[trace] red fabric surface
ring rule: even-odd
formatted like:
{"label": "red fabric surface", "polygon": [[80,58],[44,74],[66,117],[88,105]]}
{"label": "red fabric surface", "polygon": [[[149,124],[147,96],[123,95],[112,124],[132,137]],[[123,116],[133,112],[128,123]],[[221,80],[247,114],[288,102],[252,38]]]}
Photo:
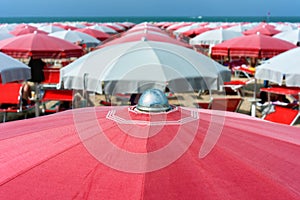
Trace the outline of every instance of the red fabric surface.
{"label": "red fabric surface", "polygon": [[103,41],[111,37],[110,35],[104,32],[98,30],[87,28],[83,28],[81,29],[77,29],[74,31],[82,32],[90,35],[96,38],[101,41]]}
{"label": "red fabric surface", "polygon": [[271,86],[273,87],[265,88],[261,88],[260,91],[262,91],[266,92],[279,94],[292,95],[298,95],[300,92],[300,87],[293,87],[277,86]]}
{"label": "red fabric surface", "polygon": [[44,91],[44,95],[42,100],[45,101],[53,100],[64,101],[72,101],[73,97],[73,90],[58,90],[52,89],[48,89]]}
{"label": "red fabric surface", "polygon": [[25,34],[20,36],[6,39],[0,41],[0,51],[9,55],[16,58],[27,58],[31,56],[35,58],[60,58],[79,57],[83,54],[83,50],[78,46],[62,39],[61,39],[38,33],[31,33]]}
{"label": "red fabric surface", "polygon": [[270,58],[283,52],[293,48],[296,48],[297,46],[289,42],[283,40],[260,34],[261,35],[255,34],[252,35],[242,36],[225,41],[212,47],[212,56],[223,56],[240,57],[238,56],[245,57],[268,58]]}
{"label": "red fabric surface", "polygon": [[4,84],[0,84],[0,104],[14,104],[18,105],[20,103],[20,99],[21,91],[22,84],[16,83],[8,83]]}
{"label": "red fabric surface", "polygon": [[200,27],[186,31],[182,33],[184,36],[191,37],[191,36],[194,37],[200,34],[210,30],[213,30],[213,28],[203,27]]}
{"label": "red fabric surface", "polygon": [[60,73],[59,68],[57,69],[45,69],[43,70],[44,74],[44,79],[43,83],[51,84],[55,84],[59,83]]}
{"label": "red fabric surface", "polygon": [[165,42],[174,44],[190,48],[192,48],[189,44],[185,43],[170,37],[168,35],[164,35],[154,34],[150,32],[145,32],[141,31],[139,34],[135,34],[123,36],[119,38],[117,38],[108,42],[98,46],[98,48],[103,48],[103,47],[112,45],[119,44],[127,42],[139,41],[144,38],[148,41],[152,41]]}
{"label": "red fabric surface", "polygon": [[276,106],[274,107],[275,111],[268,114],[264,117],[264,120],[272,121],[272,122],[284,124],[290,125],[297,116],[299,112],[298,110],[293,110],[289,108],[287,108],[280,106]]}
{"label": "red fabric surface", "polygon": [[[0,124],[0,149],[1,153],[0,178],[0,199],[7,199],[180,199],[299,199],[300,181],[300,153],[299,149],[300,137],[298,128],[271,123],[241,114],[199,109],[179,109],[169,113],[148,115],[144,114],[140,115],[133,112],[128,112],[128,107],[97,107],[71,110],[31,119]],[[147,163],[130,163],[138,167],[145,164],[145,168],[156,160],[151,160],[152,152],[157,151],[177,138],[178,150],[188,142],[189,138],[194,139],[187,149],[176,161],[165,167],[150,172],[140,173],[125,172],[110,167],[97,160],[92,151],[100,151],[108,162],[120,162],[122,167],[129,165],[130,160],[106,149],[106,143],[101,143],[100,139],[104,135],[116,147],[122,148],[129,152],[144,153],[150,157]],[[221,132],[215,145],[205,158],[199,158],[199,153],[209,134],[218,134],[219,129]],[[188,119],[191,113],[197,112],[200,118],[195,121],[180,121],[180,119]],[[148,139],[131,136],[127,131],[132,134],[151,135]],[[164,120],[168,122],[164,125],[157,123]],[[135,120],[136,124],[131,124],[129,119]],[[150,127],[147,121],[153,123]],[[222,129],[217,128],[223,124]]]}

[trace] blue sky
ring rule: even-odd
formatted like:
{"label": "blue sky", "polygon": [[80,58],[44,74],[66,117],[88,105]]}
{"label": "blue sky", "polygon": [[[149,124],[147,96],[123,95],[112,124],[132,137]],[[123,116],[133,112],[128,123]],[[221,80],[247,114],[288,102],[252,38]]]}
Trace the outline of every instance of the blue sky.
{"label": "blue sky", "polygon": [[299,7],[300,9],[300,0],[217,0],[136,0],[66,0],[1,0],[0,17],[29,16],[114,16],[266,16],[269,11],[271,16],[300,16]]}

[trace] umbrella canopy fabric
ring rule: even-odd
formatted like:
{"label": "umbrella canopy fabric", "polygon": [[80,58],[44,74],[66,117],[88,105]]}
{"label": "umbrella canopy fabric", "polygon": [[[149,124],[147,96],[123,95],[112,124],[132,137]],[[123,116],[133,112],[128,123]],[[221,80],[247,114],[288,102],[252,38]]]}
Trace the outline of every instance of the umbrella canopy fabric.
{"label": "umbrella canopy fabric", "polygon": [[206,31],[198,35],[190,40],[189,43],[192,45],[198,45],[202,44],[207,45],[213,45],[218,44],[224,41],[234,38],[239,37],[244,35],[240,32],[224,29],[215,29],[213,30]]}
{"label": "umbrella canopy fabric", "polygon": [[189,44],[182,42],[173,38],[166,34],[158,32],[152,31],[145,30],[141,31],[132,32],[125,34],[119,38],[117,38],[108,42],[104,43],[104,44],[99,46],[99,48],[102,48],[106,46],[128,42],[134,42],[143,40],[152,41],[164,42],[173,44],[183,46],[187,48],[192,48]]}
{"label": "umbrella canopy fabric", "polygon": [[281,32],[281,31],[275,29],[275,26],[271,25],[267,23],[261,23],[256,26],[243,32],[244,35],[250,35],[259,33],[263,35],[272,36]]}
{"label": "umbrella canopy fabric", "polygon": [[300,87],[300,47],[298,47],[282,53],[272,58],[267,60],[262,64],[256,67],[255,77],[258,79],[264,80],[268,80],[276,83],[280,85],[282,85],[284,77],[285,77],[285,84],[288,86],[296,86]]}
{"label": "umbrella canopy fabric", "polygon": [[42,34],[48,34],[47,32],[40,30],[39,31],[36,27],[32,27],[31,29],[31,26],[27,27],[28,26],[21,28],[22,27],[18,28],[17,28],[9,32],[15,36],[17,36],[25,34],[32,33],[36,32]]}
{"label": "umbrella canopy fabric", "polygon": [[238,57],[242,57],[265,58],[270,58],[283,52],[291,49],[297,47],[297,46],[289,42],[283,40],[260,34],[255,34],[253,35],[243,36],[231,39],[223,42],[212,47],[212,51],[211,52],[212,56],[221,56]]}
{"label": "umbrella canopy fabric", "polygon": [[22,81],[27,80],[31,78],[31,71],[29,67],[23,63],[5,54],[0,52],[0,83],[6,83],[16,81]]}
{"label": "umbrella canopy fabric", "polygon": [[105,86],[104,90],[106,94],[119,93],[140,93],[147,89],[157,87],[162,90],[167,86],[172,90],[176,92],[197,90],[202,89],[217,89],[219,85],[225,81],[229,81],[231,76],[230,70],[221,65],[208,57],[201,54],[193,50],[181,46],[163,42],[145,41],[138,41],[136,42],[129,42],[121,44],[108,46],[91,52],[73,62],[60,70],[60,82],[64,88],[84,90],[103,93],[102,84],[104,81]]}
{"label": "umbrella canopy fabric", "polygon": [[3,32],[5,31],[1,32],[0,30],[0,40],[3,40],[9,38],[15,37],[15,36],[7,32]]}
{"label": "umbrella canopy fabric", "polygon": [[52,33],[57,31],[61,31],[65,30],[64,28],[56,26],[52,24],[47,24],[43,25],[37,28],[40,29],[38,30],[44,31],[48,33]]}
{"label": "umbrella canopy fabric", "polygon": [[169,112],[157,113],[139,113],[129,107],[96,107],[92,108],[75,109],[41,117],[0,124],[1,131],[0,140],[1,161],[0,170],[0,195],[2,199],[139,199],[250,199],[299,199],[300,189],[300,143],[299,128],[267,122],[259,119],[237,113],[178,107]]}
{"label": "umbrella canopy fabric", "polygon": [[119,33],[115,30],[107,26],[101,25],[95,24],[97,25],[93,25],[86,28],[89,28],[99,30],[108,34],[115,34]]}
{"label": "umbrella canopy fabric", "polygon": [[62,39],[49,36],[45,34],[32,33],[27,34],[3,40],[0,41],[0,51],[15,58],[27,58],[31,57],[36,58],[60,58],[79,57],[84,54],[82,48],[76,45]]}
{"label": "umbrella canopy fabric", "polygon": [[87,28],[83,28],[81,29],[77,29],[73,31],[76,31],[88,34],[97,39],[101,41],[103,41],[111,37],[112,36],[104,32],[94,29]]}
{"label": "umbrella canopy fabric", "polygon": [[88,48],[89,47],[97,46],[97,45],[101,44],[101,41],[90,35],[82,32],[69,30],[65,30],[63,31],[59,31],[52,33],[49,34],[49,36],[50,36],[62,39],[68,41],[72,43],[80,42],[82,44],[86,44]]}
{"label": "umbrella canopy fabric", "polygon": [[294,30],[286,31],[279,33],[275,35],[272,36],[275,38],[276,38],[284,40],[292,43],[298,46],[300,46],[300,29],[296,29]]}

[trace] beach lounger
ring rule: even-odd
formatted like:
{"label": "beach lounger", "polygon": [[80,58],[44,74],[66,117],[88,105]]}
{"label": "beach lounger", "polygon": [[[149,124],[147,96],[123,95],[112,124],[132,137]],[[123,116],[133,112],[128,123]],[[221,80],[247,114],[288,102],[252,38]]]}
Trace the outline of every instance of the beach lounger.
{"label": "beach lounger", "polygon": [[60,73],[60,69],[58,68],[44,68],[43,70],[44,74],[44,78],[45,78],[43,82],[41,83],[44,89],[45,88],[56,88],[57,84],[59,83]]}
{"label": "beach lounger", "polygon": [[[262,119],[274,122],[279,123],[290,125],[294,125],[295,123],[298,119],[300,115],[299,105],[300,93],[300,87],[295,87],[275,86],[271,86],[273,87],[265,88],[261,88],[260,91],[263,92],[267,92],[269,105],[271,105],[265,109],[269,109],[271,111],[269,112],[264,112],[262,118]],[[292,96],[295,101],[290,103],[278,102],[270,102],[270,93],[280,95],[285,95]],[[268,108],[272,108],[272,110],[270,109]]]}
{"label": "beach lounger", "polygon": [[217,110],[229,111],[233,112],[237,112],[238,111],[243,99],[244,98],[237,96],[239,97],[212,97],[210,101],[211,102],[198,102],[199,109],[200,108]]}
{"label": "beach lounger", "polygon": [[28,118],[27,117],[28,112],[34,108],[34,105],[29,104],[25,106],[25,105],[22,104],[22,84],[20,83],[8,83],[4,84],[0,84],[0,102],[1,108],[0,106],[0,111],[3,115],[3,122],[6,122],[8,113],[13,113],[18,114],[16,113],[24,114],[24,118]]}
{"label": "beach lounger", "polygon": [[277,123],[285,124],[290,125],[294,125],[300,115],[300,112],[296,109],[287,108],[282,106],[277,106],[279,105],[273,107],[274,111],[267,114],[262,117],[264,120],[271,121]]}
{"label": "beach lounger", "polygon": [[[42,99],[43,105],[43,113],[46,114],[56,113],[57,112],[62,111],[62,102],[67,102],[71,103],[73,100],[73,90],[60,90],[52,89],[48,89],[44,91],[44,94]],[[50,101],[56,101],[56,103],[52,104],[50,107],[46,108],[46,103]]]}
{"label": "beach lounger", "polygon": [[208,109],[218,110],[222,110],[227,111],[236,112],[238,111],[243,99],[241,98],[243,97],[213,97],[210,102]]}

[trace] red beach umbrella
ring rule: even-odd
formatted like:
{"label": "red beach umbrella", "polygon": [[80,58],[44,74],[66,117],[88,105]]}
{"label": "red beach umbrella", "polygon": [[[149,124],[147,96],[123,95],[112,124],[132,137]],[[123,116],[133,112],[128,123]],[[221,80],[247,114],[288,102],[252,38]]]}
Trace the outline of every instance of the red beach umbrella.
{"label": "red beach umbrella", "polygon": [[255,34],[253,35],[243,36],[231,39],[223,42],[212,47],[211,56],[220,56],[239,57],[243,57],[264,58],[270,58],[283,52],[293,48],[296,48],[297,46],[289,42],[269,36],[264,35],[260,34]]}
{"label": "red beach umbrella", "polygon": [[112,36],[104,32],[94,29],[87,28],[83,28],[81,29],[77,29],[73,31],[75,31],[82,32],[90,35],[101,41],[103,41],[111,37]]}
{"label": "red beach umbrella", "polygon": [[187,37],[191,37],[191,38],[196,36],[207,31],[212,30],[213,30],[213,28],[203,27],[199,27],[194,29],[192,29],[184,32],[181,34]]}
{"label": "red beach umbrella", "polygon": [[35,33],[31,33],[22,35],[15,37],[6,39],[0,41],[0,51],[15,58],[26,58],[30,57],[37,58],[60,58],[79,57],[84,54],[82,48],[65,40],[49,36],[45,34]]}
{"label": "red beach umbrella", "polygon": [[163,42],[170,43],[182,46],[189,48],[192,48],[189,44],[182,42],[173,38],[166,34],[153,31],[149,31],[145,30],[146,31],[133,32],[124,35],[120,37],[98,46],[98,48],[102,48],[106,46],[114,45],[115,44],[119,44],[127,42],[134,42],[143,40],[152,41]]}
{"label": "red beach umbrella", "polygon": [[32,28],[28,27],[24,27],[22,28],[17,28],[12,31],[10,31],[10,33],[16,36],[22,35],[25,34],[37,32],[37,33],[48,34],[47,32],[40,30],[39,30],[35,27]]}
{"label": "red beach umbrella", "polygon": [[272,36],[281,32],[282,31],[280,31],[276,29],[275,30],[275,26],[265,23],[260,23],[260,24],[250,29],[243,32],[244,35],[250,35],[259,33],[264,35],[271,36]]}
{"label": "red beach umbrella", "polygon": [[300,199],[300,141],[299,128],[267,122],[256,118],[237,113],[180,107],[175,107],[170,111],[159,113],[138,112],[133,107],[125,107],[93,107],[64,111],[60,113],[24,120],[0,124],[1,131],[0,140],[1,161],[0,170],[0,195],[2,199],[136,199],[270,199]]}

